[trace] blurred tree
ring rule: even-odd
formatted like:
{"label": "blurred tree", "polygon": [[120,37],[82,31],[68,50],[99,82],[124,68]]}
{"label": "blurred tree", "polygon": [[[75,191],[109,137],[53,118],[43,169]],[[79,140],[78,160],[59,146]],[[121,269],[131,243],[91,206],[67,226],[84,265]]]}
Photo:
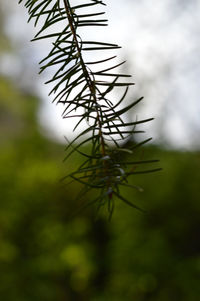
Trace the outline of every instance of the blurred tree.
{"label": "blurred tree", "polygon": [[[40,300],[41,296],[46,300],[64,299],[77,300],[87,300],[89,282],[104,283],[104,276],[103,269],[105,269],[106,255],[103,260],[98,262],[100,255],[100,246],[105,252],[107,241],[107,227],[101,220],[93,226],[91,221],[87,220],[88,213],[72,219],[72,202],[77,186],[69,188],[58,184],[63,170],[63,163],[59,162],[57,158],[58,153],[63,151],[61,146],[47,140],[41,136],[35,117],[38,101],[34,96],[22,93],[6,79],[0,78],[0,94],[2,118],[1,123],[3,134],[1,138],[0,171],[1,198],[0,223],[1,231],[0,268],[3,272],[0,277],[0,294],[7,300],[25,300],[29,299]],[[101,244],[96,246],[97,238],[101,238]],[[98,237],[95,233],[97,226],[99,233]],[[86,297],[82,298],[84,293]]]}
{"label": "blurred tree", "polygon": [[4,31],[4,24],[5,12],[6,11],[2,10],[2,6],[0,6],[0,55],[6,51],[8,51],[10,48],[10,44],[8,39]]}
{"label": "blurred tree", "polygon": [[[35,115],[39,101],[33,96],[25,94],[7,80],[0,78],[0,101],[4,119],[0,119],[4,135],[1,134],[0,171],[0,190],[1,194],[0,209],[0,295],[3,300],[9,301],[42,300],[46,301],[61,300],[122,301],[120,300],[157,301],[179,300],[186,301],[198,301],[200,292],[199,283],[200,270],[199,221],[200,210],[199,195],[200,174],[196,171],[200,168],[200,153],[192,153],[167,152],[154,148],[148,148],[148,154],[155,157],[159,151],[165,172],[161,174],[155,174],[147,180],[138,174],[134,181],[142,184],[145,189],[143,193],[126,189],[122,192],[135,202],[147,209],[147,214],[140,213],[118,203],[112,222],[108,224],[101,213],[97,222],[93,221],[90,210],[85,210],[77,215],[73,215],[74,205],[73,200],[77,190],[77,184],[69,186],[58,183],[66,167],[59,159],[64,147],[41,136]],[[90,202],[93,198],[92,194],[86,198]],[[81,161],[78,155],[74,160]],[[67,167],[72,169],[73,162]]]}

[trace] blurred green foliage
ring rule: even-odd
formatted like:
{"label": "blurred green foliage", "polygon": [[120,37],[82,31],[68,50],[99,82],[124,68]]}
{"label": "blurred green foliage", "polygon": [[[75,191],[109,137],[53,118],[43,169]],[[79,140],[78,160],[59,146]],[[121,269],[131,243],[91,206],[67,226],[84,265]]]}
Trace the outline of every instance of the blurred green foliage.
{"label": "blurred green foliage", "polygon": [[149,157],[161,158],[163,172],[147,175],[136,175],[132,180],[135,185],[141,185],[145,189],[143,193],[130,190],[124,191],[130,199],[148,212],[142,213],[122,204],[118,203],[111,222],[107,222],[107,217],[101,212],[95,220],[94,207],[85,210],[73,217],[73,213],[83,201],[92,201],[92,194],[86,199],[74,202],[79,186],[59,181],[79,159],[75,157],[70,162],[62,163],[64,147],[42,136],[36,120],[36,114],[39,102],[34,96],[25,94],[4,78],[0,78],[0,124],[1,128],[0,139],[0,255],[0,299],[6,301],[62,301],[66,300],[117,301],[125,300],[150,301],[166,301],[171,300],[198,301],[200,294],[199,282],[200,278],[200,204],[199,200],[200,166],[200,152],[188,153],[162,150],[157,148],[144,148]]}
{"label": "blurred green foliage", "polygon": [[6,1],[4,0],[0,0],[0,55],[7,54],[13,50],[13,46],[8,37],[6,33],[5,27],[6,27],[5,22],[7,15],[7,10],[5,6]]}

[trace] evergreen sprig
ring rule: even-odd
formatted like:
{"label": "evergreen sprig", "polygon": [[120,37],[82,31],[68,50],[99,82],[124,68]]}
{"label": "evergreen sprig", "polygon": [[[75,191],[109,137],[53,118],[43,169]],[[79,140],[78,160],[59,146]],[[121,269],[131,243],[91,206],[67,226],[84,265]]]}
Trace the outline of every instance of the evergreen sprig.
{"label": "evergreen sprig", "polygon": [[[43,39],[53,39],[52,48],[46,57],[41,60],[40,73],[53,66],[56,70],[53,76],[47,83],[54,83],[49,95],[54,94],[53,101],[64,104],[63,118],[78,118],[74,131],[86,121],[87,126],[72,142],[68,143],[66,160],[76,151],[86,158],[79,168],[67,176],[72,179],[84,185],[84,193],[97,188],[98,194],[94,201],[101,205],[107,204],[110,217],[114,208],[114,199],[116,198],[135,208],[139,208],[121,195],[120,188],[125,186],[139,188],[128,184],[128,180],[131,175],[138,173],[152,172],[159,169],[149,169],[142,171],[136,171],[135,166],[142,164],[156,163],[156,160],[144,161],[123,160],[122,151],[132,155],[134,148],[147,143],[150,139],[141,142],[128,149],[121,146],[128,137],[141,132],[135,129],[137,125],[152,120],[152,118],[130,122],[125,121],[124,115],[141,101],[142,97],[125,106],[121,106],[132,83],[127,80],[130,76],[114,70],[125,62],[116,63],[116,56],[106,56],[108,51],[120,48],[118,45],[104,42],[84,40],[79,32],[80,28],[102,26],[107,26],[107,20],[103,17],[104,12],[96,12],[94,8],[105,5],[104,1],[92,0],[83,0],[72,6],[73,0],[26,0],[25,4],[29,14],[29,20],[34,19],[34,25],[42,24],[41,28],[32,41]],[[94,61],[86,61],[84,53],[96,51],[105,52],[105,58]],[[112,98],[115,90],[120,92],[123,87],[124,91],[119,99],[114,102]],[[88,143],[92,146],[90,152],[84,152],[81,147]]]}

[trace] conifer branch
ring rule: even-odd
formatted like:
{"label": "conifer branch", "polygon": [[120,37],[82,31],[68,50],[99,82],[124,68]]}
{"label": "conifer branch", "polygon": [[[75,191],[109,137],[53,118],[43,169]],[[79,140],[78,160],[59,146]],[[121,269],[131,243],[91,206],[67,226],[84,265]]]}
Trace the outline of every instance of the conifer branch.
{"label": "conifer branch", "polygon": [[[133,152],[131,149],[125,149],[119,144],[125,142],[127,138],[142,131],[135,130],[137,125],[152,120],[152,118],[136,121],[126,122],[123,115],[128,112],[144,98],[142,97],[125,106],[121,107],[129,89],[134,83],[126,81],[131,76],[112,71],[125,63],[123,62],[115,64],[116,55],[107,57],[94,61],[85,61],[84,56],[85,52],[102,51],[106,52],[120,48],[118,45],[104,42],[83,40],[78,32],[80,27],[107,26],[107,20],[102,18],[103,12],[93,12],[93,7],[105,5],[101,0],[84,0],[79,4],[72,6],[73,0],[28,0],[24,2],[28,10],[29,16],[29,20],[35,19],[35,27],[41,19],[42,27],[34,37],[33,41],[41,39],[54,39],[51,50],[46,57],[41,60],[40,73],[48,68],[57,67],[57,69],[53,76],[47,83],[54,82],[54,86],[48,95],[55,94],[53,101],[64,104],[63,118],[79,118],[74,128],[75,131],[86,120],[88,127],[81,132],[72,142],[68,143],[66,148],[67,152],[66,160],[76,151],[86,159],[78,169],[67,176],[69,178],[83,184],[87,192],[91,189],[97,189],[99,193],[96,201],[101,205],[107,203],[110,216],[112,215],[114,204],[114,199],[118,199],[135,208],[138,207],[126,199],[121,195],[120,187],[129,186],[128,181],[129,176],[137,173],[152,172],[158,169],[148,169],[144,171],[135,171],[135,167],[130,169],[130,160],[126,161],[122,160],[122,153],[125,152],[131,156]],[[124,89],[122,96],[114,104],[111,94],[118,89]],[[89,153],[82,150],[82,146],[89,143],[91,144],[91,149]],[[156,161],[134,161],[133,164],[138,165],[153,163]],[[61,24],[65,27],[59,31],[55,31],[55,24]],[[97,71],[92,70],[94,67],[103,65],[103,68]],[[139,143],[138,146],[150,141],[148,139]],[[81,115],[76,113],[82,109]],[[109,141],[116,146],[114,148]],[[105,64],[111,65],[106,68]]]}

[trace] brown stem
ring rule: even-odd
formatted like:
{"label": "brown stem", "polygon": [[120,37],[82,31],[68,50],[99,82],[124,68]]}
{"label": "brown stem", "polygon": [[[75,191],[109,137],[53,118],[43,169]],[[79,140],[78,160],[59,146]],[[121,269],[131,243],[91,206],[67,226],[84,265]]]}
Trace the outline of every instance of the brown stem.
{"label": "brown stem", "polygon": [[[73,18],[72,14],[73,14],[72,10],[70,6],[69,0],[63,0],[67,15],[69,23],[73,37],[74,42],[75,42],[82,69],[87,83],[95,104],[98,104],[98,102],[96,94],[96,89],[94,81],[92,80],[84,62],[79,44],[76,33],[76,30],[74,25]],[[99,129],[99,135],[101,143],[102,158],[106,156],[106,150],[105,143],[102,131],[102,123],[101,118],[98,107],[97,105],[96,107],[97,121]],[[105,159],[103,162],[105,174],[108,174],[108,164]],[[110,189],[110,180],[107,180],[107,186],[106,184],[108,192]],[[112,199],[112,192],[109,192],[108,197],[110,199]]]}
{"label": "brown stem", "polygon": [[[80,46],[79,47],[79,42],[78,42],[75,28],[72,15],[72,10],[70,6],[70,4],[68,0],[63,0],[67,15],[69,23],[75,44],[77,49],[80,62],[85,78],[94,101],[97,105],[98,101],[96,95],[96,89],[95,84],[91,78],[89,74],[83,59]],[[99,112],[98,105],[96,111],[97,116],[97,120],[99,128],[99,134],[101,142],[102,150],[102,156],[105,156],[106,154],[104,136],[103,138],[102,128],[102,124]]]}

